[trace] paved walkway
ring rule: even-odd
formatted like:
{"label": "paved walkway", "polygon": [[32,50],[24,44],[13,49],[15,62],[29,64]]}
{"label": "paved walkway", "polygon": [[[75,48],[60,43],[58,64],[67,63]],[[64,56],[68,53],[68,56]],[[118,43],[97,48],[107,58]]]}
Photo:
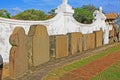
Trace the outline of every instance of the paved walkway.
{"label": "paved walkway", "polygon": [[113,53],[103,57],[104,58],[101,58],[97,60],[86,65],[82,67],[72,71],[67,74],[65,74],[62,78],[61,76],[60,80],[90,80],[90,79],[98,74],[103,71],[107,68],[115,63],[120,60],[120,50],[119,52]]}

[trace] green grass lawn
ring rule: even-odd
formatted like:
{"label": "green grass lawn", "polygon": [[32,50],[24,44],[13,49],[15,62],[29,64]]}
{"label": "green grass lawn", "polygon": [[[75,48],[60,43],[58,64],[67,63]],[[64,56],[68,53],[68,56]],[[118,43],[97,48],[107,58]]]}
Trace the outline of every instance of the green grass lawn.
{"label": "green grass lawn", "polygon": [[120,61],[119,61],[104,71],[99,74],[95,77],[90,80],[120,80]]}
{"label": "green grass lawn", "polygon": [[69,72],[70,71],[74,70],[83,66],[91,62],[103,57],[107,55],[120,50],[120,46],[116,46],[116,47],[111,48],[104,51],[99,52],[99,54],[96,54],[89,57],[85,58],[81,60],[75,61],[73,63],[67,64],[63,66],[58,67],[60,68],[55,69],[48,74],[44,79],[45,80],[59,80],[59,77],[63,76],[64,74]]}

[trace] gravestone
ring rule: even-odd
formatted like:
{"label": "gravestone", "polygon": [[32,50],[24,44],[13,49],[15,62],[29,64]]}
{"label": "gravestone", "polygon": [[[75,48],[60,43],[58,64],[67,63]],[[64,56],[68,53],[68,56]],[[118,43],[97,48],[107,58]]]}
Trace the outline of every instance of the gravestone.
{"label": "gravestone", "polygon": [[101,31],[94,31],[95,35],[95,47],[99,47],[103,45],[103,32]]}
{"label": "gravestone", "polygon": [[33,48],[30,48],[30,45],[29,48],[30,49],[32,49],[28,51],[31,51],[28,53],[31,53],[32,66],[39,66],[39,65],[44,63],[48,61],[49,61],[49,38],[46,27],[42,25],[32,25],[30,28],[28,35],[29,37],[29,42],[32,46],[31,47]]}
{"label": "gravestone", "polygon": [[81,53],[82,51],[82,33],[78,32],[74,32],[76,33],[70,33],[68,34],[69,38],[69,52],[72,54]]}
{"label": "gravestone", "polygon": [[26,45],[26,41],[27,35],[26,37],[25,32],[23,28],[19,27],[15,28],[11,36],[10,37],[10,42],[12,46],[11,51],[10,49],[9,64],[10,75],[11,79],[14,79],[23,75],[28,71],[28,57]]}
{"label": "gravestone", "polygon": [[60,58],[68,56],[68,36],[66,35],[59,35],[55,36],[55,41],[56,39],[55,43],[55,47],[56,51],[55,50],[56,54],[56,58]]}
{"label": "gravestone", "polygon": [[95,47],[95,34],[93,33],[89,34],[84,34],[83,37],[83,44],[84,50],[88,50],[96,48]]}

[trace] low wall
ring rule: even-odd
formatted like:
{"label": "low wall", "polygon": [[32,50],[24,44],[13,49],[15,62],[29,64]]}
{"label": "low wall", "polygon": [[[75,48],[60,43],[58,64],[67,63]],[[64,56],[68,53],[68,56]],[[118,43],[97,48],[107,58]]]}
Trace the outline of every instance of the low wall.
{"label": "low wall", "polygon": [[9,55],[10,61],[9,59],[10,65],[9,64],[10,70],[10,75],[11,79],[15,79],[19,77],[20,77],[25,74],[30,70],[39,66],[49,61],[50,59],[68,57],[66,56],[82,53],[82,51],[93,49],[97,47],[99,47],[103,45],[103,32],[101,31],[95,31],[94,33],[88,34],[83,34],[79,32],[67,33],[69,34],[63,35],[55,35],[49,36],[47,30],[47,28],[43,25],[32,25],[29,30],[28,33],[28,35],[25,34],[25,30],[21,27],[19,27],[15,28],[9,40],[12,47],[10,53],[10,57]]}

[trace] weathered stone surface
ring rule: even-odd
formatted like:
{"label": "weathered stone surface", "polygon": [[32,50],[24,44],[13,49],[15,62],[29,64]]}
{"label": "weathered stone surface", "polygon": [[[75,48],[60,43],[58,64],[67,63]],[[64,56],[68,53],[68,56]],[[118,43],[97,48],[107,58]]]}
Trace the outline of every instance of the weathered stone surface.
{"label": "weathered stone surface", "polygon": [[120,33],[118,33],[118,40],[120,43]]}
{"label": "weathered stone surface", "polygon": [[33,66],[33,46],[32,48],[33,44],[33,37],[35,33],[35,29],[37,25],[31,25],[28,33],[27,41],[27,45],[28,57],[29,61],[28,59],[29,64],[29,68],[30,70]]}
{"label": "weathered stone surface", "polygon": [[15,59],[16,61],[15,57],[16,59],[15,55],[17,51],[18,48],[15,46],[14,45],[11,49],[9,59],[9,68],[10,72],[9,70],[11,78],[14,79],[16,77],[16,73],[18,77],[19,75],[17,74],[19,73],[15,71],[17,71],[15,67],[16,67],[16,63]]}
{"label": "weathered stone surface", "polygon": [[11,49],[9,59],[10,74],[11,79],[12,78],[13,79],[25,74],[28,70],[28,56],[27,49],[25,43],[26,45],[26,37],[24,29],[20,27],[16,27],[18,28],[15,28],[13,33],[12,34],[10,38],[11,45],[13,45],[13,47]]}
{"label": "weathered stone surface", "polygon": [[62,36],[57,36],[55,37],[56,43],[55,41],[56,53],[56,58],[60,58],[68,56],[68,36],[66,35],[60,35]]}
{"label": "weathered stone surface", "polygon": [[110,30],[109,33],[109,41],[110,45],[112,43],[114,43],[114,30]]}
{"label": "weathered stone surface", "polygon": [[33,62],[32,61],[32,37],[28,36],[27,38],[27,42],[26,47],[27,45],[28,58],[28,66],[30,70],[32,67]]}
{"label": "weathered stone surface", "polygon": [[81,54],[82,50],[82,33],[78,32],[74,33],[70,33],[68,34],[69,38],[69,53],[71,54],[75,54],[80,52]]}
{"label": "weathered stone surface", "polygon": [[84,34],[83,37],[83,44],[84,50],[94,49],[95,47],[95,34],[93,33],[89,34]]}
{"label": "weathered stone surface", "polygon": [[95,47],[99,47],[103,45],[103,32],[101,31],[96,31],[94,32],[95,34]]}
{"label": "weathered stone surface", "polygon": [[20,28],[15,28],[11,36],[10,37],[9,41],[12,46],[18,46],[19,44],[19,40],[18,36],[20,35],[16,34],[20,32],[18,32]]}
{"label": "weathered stone surface", "polygon": [[49,40],[50,50],[50,56],[51,58],[55,58],[56,57],[55,53],[56,55],[56,48],[55,44],[56,40],[55,42],[55,36],[53,35],[54,36],[49,36],[50,42]]}
{"label": "weathered stone surface", "polygon": [[[44,63],[48,61],[49,61],[49,38],[46,27],[42,25],[35,25],[31,26],[28,36],[33,38],[30,39],[33,39],[28,41],[30,41],[30,44],[32,40],[32,55],[31,53],[32,58],[32,63],[33,61],[32,65],[35,66],[39,66],[39,65]],[[31,52],[31,50],[29,51]]]}

